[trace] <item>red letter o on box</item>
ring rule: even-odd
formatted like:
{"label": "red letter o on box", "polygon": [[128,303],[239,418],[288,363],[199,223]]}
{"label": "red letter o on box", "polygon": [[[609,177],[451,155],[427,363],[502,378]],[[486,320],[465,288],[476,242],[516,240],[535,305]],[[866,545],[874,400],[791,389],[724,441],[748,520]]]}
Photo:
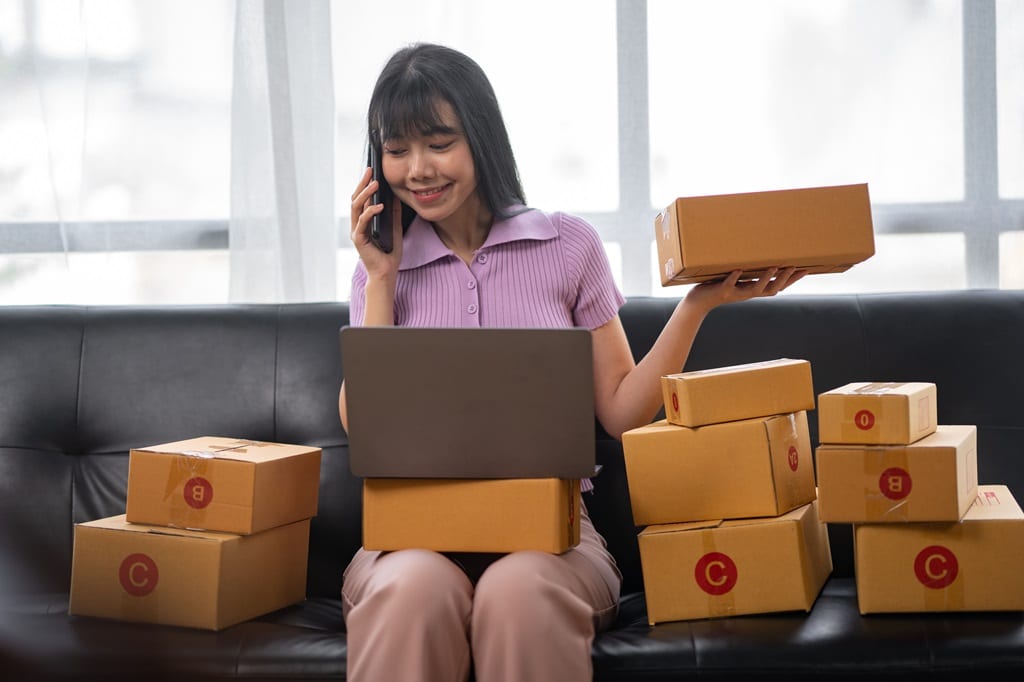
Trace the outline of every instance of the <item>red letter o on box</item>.
{"label": "red letter o on box", "polygon": [[875,416],[870,410],[862,409],[855,414],[854,419],[854,423],[858,429],[866,431],[871,429],[875,423]]}
{"label": "red letter o on box", "polygon": [[135,553],[127,556],[122,562],[119,569],[119,580],[124,590],[134,596],[144,596],[152,592],[157,586],[159,574],[156,564],[149,556],[141,553]]}

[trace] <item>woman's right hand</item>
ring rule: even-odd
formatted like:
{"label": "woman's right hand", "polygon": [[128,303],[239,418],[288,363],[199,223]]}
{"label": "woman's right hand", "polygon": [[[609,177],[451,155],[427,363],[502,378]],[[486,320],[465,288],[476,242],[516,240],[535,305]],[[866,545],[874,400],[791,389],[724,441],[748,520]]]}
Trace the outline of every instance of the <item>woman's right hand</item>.
{"label": "woman's right hand", "polygon": [[384,211],[384,204],[371,204],[373,194],[378,190],[378,183],[372,179],[371,168],[366,168],[352,196],[351,209],[351,228],[350,237],[370,277],[385,277],[396,274],[401,260],[402,249],[401,202],[397,200],[392,201],[391,222],[394,237],[393,241],[394,247],[390,253],[384,253],[370,240],[370,229],[372,218]]}

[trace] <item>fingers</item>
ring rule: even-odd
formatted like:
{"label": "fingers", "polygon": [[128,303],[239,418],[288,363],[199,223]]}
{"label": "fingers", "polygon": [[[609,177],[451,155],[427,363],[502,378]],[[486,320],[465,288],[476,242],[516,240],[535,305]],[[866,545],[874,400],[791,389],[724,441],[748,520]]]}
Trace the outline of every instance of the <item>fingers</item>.
{"label": "fingers", "polygon": [[781,290],[781,287],[783,275],[779,274],[779,268],[773,267],[766,272],[759,282],[760,296],[773,296]]}
{"label": "fingers", "polygon": [[378,182],[371,180],[371,169],[367,168],[364,172],[351,198],[351,228],[350,237],[354,244],[369,241],[368,230],[369,222],[373,216],[384,210],[383,204],[370,204],[374,192],[378,190]]}
{"label": "fingers", "polygon": [[742,270],[734,270],[727,276],[723,283],[726,287],[732,288],[736,286],[739,280],[742,275]]}
{"label": "fingers", "polygon": [[727,291],[732,291],[735,300],[744,300],[757,297],[768,297],[773,296],[786,289],[807,274],[807,270],[799,270],[794,267],[781,268],[777,267],[772,267],[745,280],[740,280],[742,274],[734,270],[723,283]]}
{"label": "fingers", "polygon": [[365,191],[370,182],[372,171],[372,169],[368,167],[364,171],[360,179],[356,189],[351,198],[354,204],[359,195]]}
{"label": "fingers", "polygon": [[801,279],[808,274],[808,271],[804,269],[795,269],[793,274],[787,281],[784,286],[784,288],[787,288]]}
{"label": "fingers", "polygon": [[784,290],[801,279],[807,274],[807,270],[799,270],[794,267],[788,267],[781,270],[774,268],[763,278],[765,283],[761,295],[768,296],[772,296]]}

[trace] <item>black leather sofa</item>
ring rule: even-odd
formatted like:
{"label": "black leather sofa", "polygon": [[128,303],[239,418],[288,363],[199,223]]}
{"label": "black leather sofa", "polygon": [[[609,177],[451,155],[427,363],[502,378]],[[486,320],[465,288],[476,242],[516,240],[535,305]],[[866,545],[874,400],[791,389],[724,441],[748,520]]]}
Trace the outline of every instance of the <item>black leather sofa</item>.
{"label": "black leather sofa", "polygon": [[[0,676],[4,679],[240,679],[337,680],[345,677],[346,643],[339,596],[342,569],[360,542],[360,482],[348,472],[346,439],[335,409],[341,375],[338,330],[348,319],[344,303],[178,307],[0,307]],[[306,602],[218,632],[117,622],[67,615],[74,523],[124,512],[128,449],[197,435],[221,435],[322,446],[323,450],[319,513],[312,523]],[[647,625],[638,550],[619,443],[599,436],[597,457],[604,469],[587,501],[594,521],[607,538],[625,576],[618,624],[593,642],[596,680],[644,680],[895,677],[922,674],[934,679],[1009,680],[1024,672],[1024,616],[1019,612],[858,615],[852,559],[852,528],[841,524],[828,527],[835,569],[811,611]],[[695,369],[784,357],[809,359],[817,393],[855,380],[936,382],[939,423],[977,424],[980,481],[1006,484],[1020,501],[1024,496],[1024,291],[959,292],[812,296],[793,293],[719,308],[705,322],[686,368]],[[634,352],[639,356],[650,346],[675,305],[673,300],[633,298],[621,312]],[[810,413],[812,443],[817,443],[816,417]]]}

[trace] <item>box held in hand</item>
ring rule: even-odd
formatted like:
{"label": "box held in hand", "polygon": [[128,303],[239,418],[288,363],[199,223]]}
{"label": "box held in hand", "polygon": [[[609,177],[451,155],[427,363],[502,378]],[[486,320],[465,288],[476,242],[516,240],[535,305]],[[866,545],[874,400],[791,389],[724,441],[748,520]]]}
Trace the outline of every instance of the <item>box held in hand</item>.
{"label": "box held in hand", "polygon": [[694,283],[723,278],[736,269],[755,277],[775,266],[801,268],[812,274],[842,272],[874,255],[875,247],[871,209],[867,183],[678,198],[655,218],[655,232],[662,286]]}

